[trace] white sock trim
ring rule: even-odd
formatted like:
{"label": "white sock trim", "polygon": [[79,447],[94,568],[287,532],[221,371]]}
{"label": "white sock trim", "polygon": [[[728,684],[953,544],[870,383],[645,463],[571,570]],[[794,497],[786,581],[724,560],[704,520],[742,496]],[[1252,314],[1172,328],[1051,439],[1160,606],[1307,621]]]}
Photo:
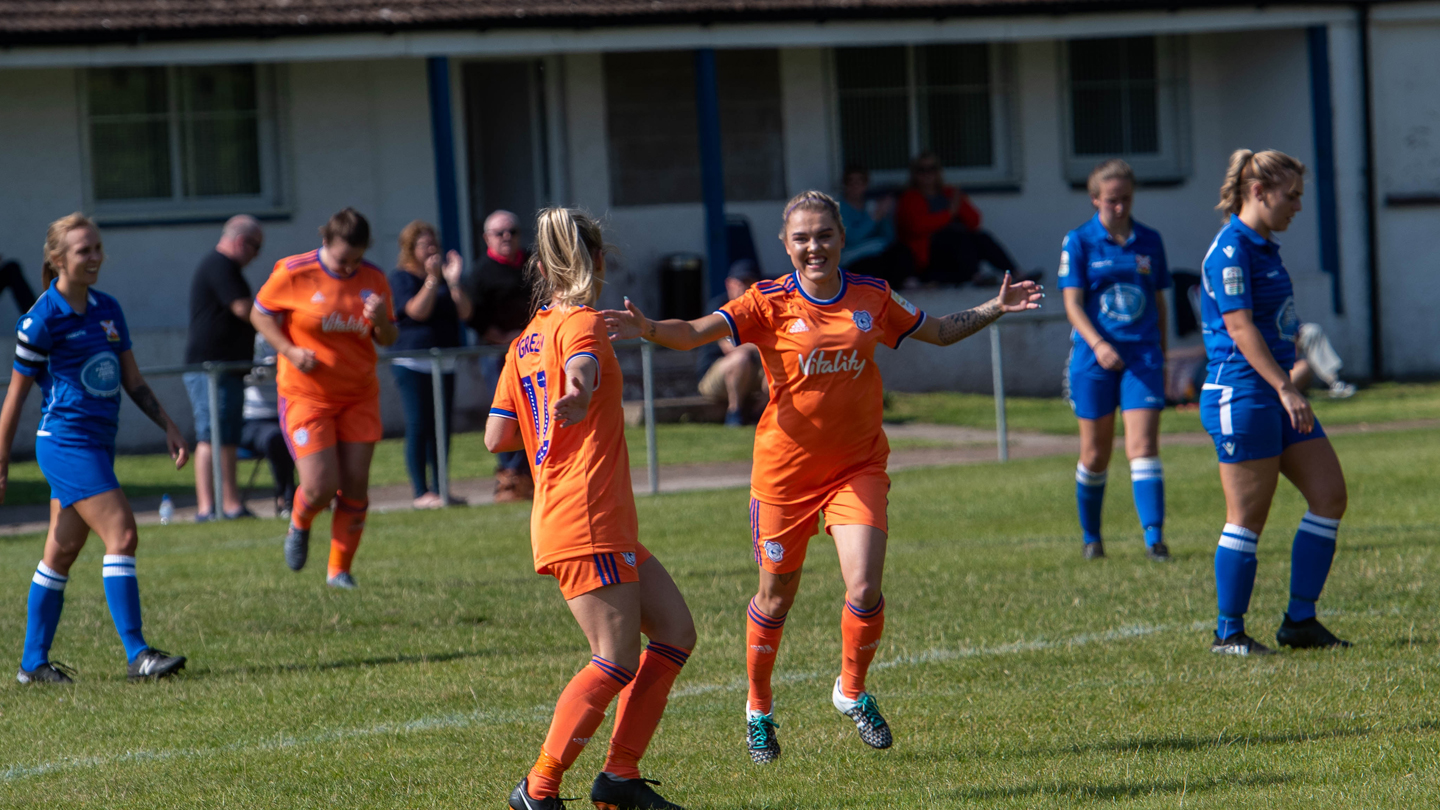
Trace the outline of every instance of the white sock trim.
{"label": "white sock trim", "polygon": [[136,574],[135,567],[135,557],[122,555],[103,555],[102,577],[129,577],[134,578]]}
{"label": "white sock trim", "polygon": [[1076,472],[1076,482],[1084,486],[1098,487],[1105,485],[1108,477],[1108,471],[1103,471],[1097,472],[1089,470],[1083,463],[1077,463]]}
{"label": "white sock trim", "polygon": [[40,561],[33,577],[32,582],[50,590],[63,592],[68,581],[68,577],[59,574]]}
{"label": "white sock trim", "polygon": [[1337,537],[1340,520],[1317,516],[1307,511],[1303,517],[1298,530],[1334,541]]}
{"label": "white sock trim", "polygon": [[1238,525],[1226,523],[1218,543],[1219,547],[1229,549],[1243,553],[1253,554],[1257,553],[1257,546],[1258,534]]}
{"label": "white sock trim", "polygon": [[1132,481],[1153,480],[1163,480],[1163,468],[1159,457],[1145,457],[1130,460],[1129,464]]}

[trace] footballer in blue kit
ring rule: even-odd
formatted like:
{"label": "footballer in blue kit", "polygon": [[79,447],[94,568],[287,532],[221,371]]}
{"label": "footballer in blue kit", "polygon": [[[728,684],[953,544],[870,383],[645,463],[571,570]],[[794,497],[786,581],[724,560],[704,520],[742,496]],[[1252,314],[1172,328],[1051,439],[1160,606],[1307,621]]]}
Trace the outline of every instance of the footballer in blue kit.
{"label": "footballer in blue kit", "polygon": [[1172,285],[1160,234],[1132,219],[1134,184],[1133,170],[1121,159],[1103,161],[1091,173],[1088,184],[1095,215],[1082,226],[1069,232],[1062,243],[1059,281],[1072,331],[1072,347],[1065,380],[1066,395],[1080,423],[1081,454],[1076,473],[1076,497],[1086,559],[1104,558],[1101,515],[1114,434],[1115,409],[1122,411],[1134,499],[1150,559],[1168,561],[1170,553],[1163,539],[1164,509],[1163,473],[1158,453],[1159,414],[1164,407],[1164,364],[1167,322],[1164,292]]}
{"label": "footballer in blue kit", "polygon": [[149,646],[143,636],[135,561],[137,535],[134,516],[113,471],[121,389],[166,432],[167,444],[178,469],[188,460],[183,438],[138,371],[123,313],[115,299],[93,288],[104,255],[99,233],[91,221],[76,213],[51,223],[45,249],[47,289],[18,323],[15,361],[0,420],[0,501],[8,478],[10,454],[25,399],[35,384],[43,391],[42,416],[36,436],[36,459],[51,488],[51,523],[43,554],[30,586],[24,649],[17,680],[22,683],[70,683],[73,670],[49,660],[49,652],[60,618],[69,571],[93,529],[106,546],[101,573],[107,604],[126,653],[130,679],[150,679],[167,676],[183,667],[186,659]]}
{"label": "footballer in blue kit", "polygon": [[1344,478],[1337,457],[1304,396],[1290,379],[1300,321],[1296,313],[1292,283],[1272,234],[1285,230],[1302,205],[1304,165],[1279,151],[1233,153],[1218,207],[1230,215],[1203,260],[1202,330],[1208,358],[1207,375],[1201,394],[1201,422],[1214,440],[1227,507],[1227,520],[1215,554],[1218,618],[1211,649],[1217,653],[1247,655],[1273,652],[1246,633],[1245,619],[1256,577],[1257,547],[1281,473],[1295,484],[1309,505],[1293,540],[1290,599],[1276,638],[1279,644],[1298,648],[1350,646],[1319,623],[1315,607],[1330,570],[1347,498]]}

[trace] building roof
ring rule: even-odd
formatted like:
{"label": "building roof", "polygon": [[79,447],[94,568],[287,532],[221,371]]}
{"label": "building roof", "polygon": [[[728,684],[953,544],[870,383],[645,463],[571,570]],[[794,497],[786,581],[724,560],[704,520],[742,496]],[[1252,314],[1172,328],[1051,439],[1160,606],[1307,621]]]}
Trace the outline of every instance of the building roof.
{"label": "building roof", "polygon": [[[983,15],[1250,6],[1277,4],[1234,0],[0,0],[0,45],[12,46],[179,39],[298,35],[345,32],[386,32],[467,28],[680,24],[747,21],[979,16]],[[1314,6],[1327,0],[1293,0]]]}

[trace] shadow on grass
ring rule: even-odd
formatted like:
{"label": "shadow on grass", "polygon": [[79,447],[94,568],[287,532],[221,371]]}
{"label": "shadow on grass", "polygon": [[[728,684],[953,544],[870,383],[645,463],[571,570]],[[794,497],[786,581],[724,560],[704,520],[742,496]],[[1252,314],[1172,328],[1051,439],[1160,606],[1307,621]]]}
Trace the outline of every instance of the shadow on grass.
{"label": "shadow on grass", "polygon": [[1295,781],[1293,776],[1261,773],[1236,777],[1187,779],[1172,779],[1102,784],[1093,784],[1073,782],[1038,782],[1002,788],[971,788],[954,792],[953,796],[973,801],[1008,800],[1033,796],[1062,796],[1075,799],[1104,800],[1136,798],[1158,794],[1173,794],[1204,793],[1218,788],[1245,787],[1271,787]]}
{"label": "shadow on grass", "polygon": [[212,676],[272,674],[287,672],[308,672],[315,673],[346,669],[422,663],[440,663],[494,656],[493,652],[477,651],[459,651],[446,653],[382,656],[344,659],[322,662],[261,664],[214,668],[204,666],[187,668],[186,674]]}

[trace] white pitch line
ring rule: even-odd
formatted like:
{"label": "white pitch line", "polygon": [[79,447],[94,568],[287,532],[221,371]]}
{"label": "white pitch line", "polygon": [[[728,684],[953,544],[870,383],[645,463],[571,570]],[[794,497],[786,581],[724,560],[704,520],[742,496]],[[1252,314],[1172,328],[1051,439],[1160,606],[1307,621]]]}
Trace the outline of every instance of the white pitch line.
{"label": "white pitch line", "polygon": [[[159,762],[182,759],[195,759],[225,754],[273,751],[321,743],[394,734],[404,734],[533,720],[548,717],[554,709],[549,704],[525,710],[455,713],[364,727],[335,729],[309,735],[283,736],[249,743],[238,742],[227,745],[155,751],[141,750],[109,755],[63,758],[33,765],[13,764],[0,769],[0,783],[62,771],[104,767],[131,762]],[[932,649],[917,653],[905,654],[872,664],[872,670],[1015,654],[1140,638],[1176,629],[1173,625],[1134,625],[1098,633],[1088,633],[1061,640],[1020,641],[987,647],[962,647],[955,649]],[[671,700],[723,691],[740,691],[748,688],[744,678],[721,684],[701,684],[673,690]],[[834,672],[786,673],[775,678],[777,682],[790,683],[828,679]],[[1197,622],[1194,626],[1205,627],[1207,623]]]}

